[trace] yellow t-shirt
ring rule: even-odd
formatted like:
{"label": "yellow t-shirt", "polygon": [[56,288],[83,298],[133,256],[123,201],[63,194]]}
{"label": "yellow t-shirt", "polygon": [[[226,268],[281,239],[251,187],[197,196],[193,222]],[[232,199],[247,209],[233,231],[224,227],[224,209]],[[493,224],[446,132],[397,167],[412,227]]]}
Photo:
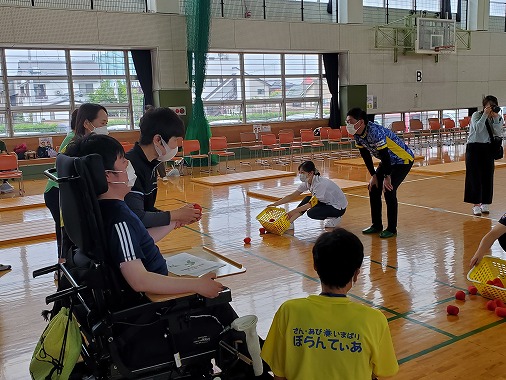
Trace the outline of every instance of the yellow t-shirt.
{"label": "yellow t-shirt", "polygon": [[274,375],[292,380],[330,379],[335,380],[370,380],[373,373],[380,377],[397,374],[398,366],[387,321],[384,315],[378,310],[352,302],[346,297],[332,297],[312,295],[306,298],[290,300],[281,305],[275,316],[260,356],[270,365]]}

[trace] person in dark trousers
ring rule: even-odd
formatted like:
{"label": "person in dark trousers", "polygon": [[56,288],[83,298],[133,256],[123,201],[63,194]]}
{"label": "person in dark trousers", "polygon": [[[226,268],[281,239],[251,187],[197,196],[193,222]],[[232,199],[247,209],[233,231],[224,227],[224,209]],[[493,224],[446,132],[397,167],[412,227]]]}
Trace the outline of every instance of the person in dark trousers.
{"label": "person in dark trousers", "polygon": [[312,161],[306,161],[298,166],[299,176],[302,183],[294,192],[275,202],[269,205],[273,207],[290,202],[297,199],[304,192],[308,191],[312,194],[305,197],[297,207],[287,213],[290,224],[292,230],[294,221],[305,213],[312,219],[323,220],[325,228],[335,228],[339,224],[348,204],[346,197],[340,187],[330,179],[322,177]]}
{"label": "person in dark trousers", "polygon": [[[354,139],[371,177],[368,187],[369,191],[372,225],[361,232],[365,234],[379,233],[380,238],[390,238],[396,236],[397,232],[398,207],[397,194],[397,189],[408,174],[414,161],[414,155],[410,148],[393,132],[374,122],[367,122],[367,114],[359,108],[353,108],[348,111],[346,119],[346,128],[349,134],[353,135]],[[384,193],[387,210],[388,227],[383,231],[381,194]],[[381,160],[379,166],[375,169],[372,156]]]}
{"label": "person in dark trousers", "polygon": [[490,210],[489,207],[492,202],[493,195],[494,165],[494,160],[488,128],[494,136],[502,136],[503,117],[499,114],[498,100],[495,96],[489,95],[482,100],[483,107],[483,111],[478,111],[472,114],[470,125],[465,158],[466,170],[464,202],[473,204],[472,211],[474,215],[488,214]]}

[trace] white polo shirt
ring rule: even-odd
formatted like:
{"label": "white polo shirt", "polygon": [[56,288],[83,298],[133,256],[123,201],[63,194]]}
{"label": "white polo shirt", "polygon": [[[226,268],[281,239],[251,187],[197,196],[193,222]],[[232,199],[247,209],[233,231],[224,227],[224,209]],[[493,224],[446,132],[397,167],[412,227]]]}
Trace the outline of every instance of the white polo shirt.
{"label": "white polo shirt", "polygon": [[332,206],[338,209],[344,209],[347,207],[348,203],[345,195],[339,186],[334,182],[327,178],[322,177],[318,175],[314,175],[312,181],[311,185],[306,182],[300,184],[297,190],[301,192],[310,191],[312,195],[316,197],[318,201]]}

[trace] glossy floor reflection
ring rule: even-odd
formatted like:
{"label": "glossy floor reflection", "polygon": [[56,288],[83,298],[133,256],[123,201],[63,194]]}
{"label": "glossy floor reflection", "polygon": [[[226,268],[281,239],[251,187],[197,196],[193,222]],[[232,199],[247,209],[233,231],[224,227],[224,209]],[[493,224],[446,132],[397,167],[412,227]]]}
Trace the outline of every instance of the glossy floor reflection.
{"label": "glossy floor reflection", "polygon": [[[401,369],[395,379],[506,378],[506,365],[503,321],[485,309],[485,300],[477,295],[457,304],[453,297],[457,290],[467,288],[468,263],[481,238],[506,211],[506,201],[503,190],[506,184],[506,169],[497,169],[495,179],[495,196],[489,217],[474,217],[468,204],[463,203],[464,174],[435,177],[409,175],[399,190],[399,233],[397,239],[383,240],[376,236],[364,236],[359,232],[370,224],[369,203],[366,188],[347,191],[349,206],[341,225],[359,235],[364,244],[366,255],[360,276],[350,295],[354,300],[380,309],[388,318]],[[234,306],[239,314],[256,314],[259,318],[258,331],[263,337],[267,333],[273,316],[280,304],[287,299],[319,292],[319,284],[312,265],[311,246],[323,229],[323,223],[302,217],[296,221],[294,232],[282,236],[258,234],[259,223],[254,218],[271,202],[247,196],[247,190],[288,185],[298,182],[295,177],[291,177],[223,186],[208,187],[191,182],[189,175],[159,182],[158,207],[171,210],[187,202],[202,204],[205,213],[199,223],[177,230],[160,242],[161,251],[176,251],[206,245],[247,267],[245,274],[225,278],[221,281],[232,289]],[[28,241],[25,245],[0,246],[0,263],[12,264],[11,272],[0,272],[0,380],[26,379],[29,360],[36,342],[45,325],[39,313],[45,308],[44,297],[55,290],[51,275],[33,279],[31,271],[56,261],[56,245],[54,241]],[[362,181],[369,180],[364,167],[349,167],[326,161],[324,166],[319,160],[317,165],[325,176]],[[51,217],[45,207],[15,212],[0,212],[0,225],[21,222],[29,229],[31,220]],[[423,165],[461,160],[463,147],[424,148],[416,152],[428,156]],[[41,194],[45,181],[26,181],[27,194]],[[447,317],[446,309],[447,304],[456,304],[462,309],[458,317]],[[501,248],[495,243],[491,254],[506,258]],[[247,236],[252,238],[251,245],[244,245],[243,240]]]}

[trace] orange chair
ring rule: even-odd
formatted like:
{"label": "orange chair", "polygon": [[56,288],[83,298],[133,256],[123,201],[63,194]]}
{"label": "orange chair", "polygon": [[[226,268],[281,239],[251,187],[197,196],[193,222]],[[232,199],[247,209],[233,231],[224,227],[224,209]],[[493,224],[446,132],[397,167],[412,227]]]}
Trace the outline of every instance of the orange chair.
{"label": "orange chair", "polygon": [[[262,150],[262,146],[257,139],[255,132],[241,132],[240,135],[241,146],[240,157],[240,165],[251,165],[252,152],[256,161],[258,157],[258,153]],[[249,152],[249,161],[242,161],[242,153],[243,149],[247,149]]]}
{"label": "orange chair", "polygon": [[126,142],[124,141],[119,143],[123,146],[125,152],[129,152],[134,146],[135,144],[130,142]]}
{"label": "orange chair", "polygon": [[19,179],[19,192],[20,196],[24,196],[25,191],[24,189],[23,174],[21,170],[19,170],[18,159],[16,153],[12,153],[8,154],[0,154],[0,181],[7,179]]}
{"label": "orange chair", "polygon": [[460,132],[459,128],[457,128],[454,121],[450,118],[443,118],[443,128],[442,128],[440,133],[443,138],[443,136],[450,137],[452,142],[456,141],[455,140],[456,135],[460,133]]}
{"label": "orange chair", "polygon": [[312,160],[317,158],[321,159],[325,158],[321,155],[315,155],[314,150],[317,149],[321,152],[321,149],[325,146],[319,139],[315,137],[312,129],[301,129],[300,132],[301,139],[301,143],[302,147],[310,147],[310,159]]}
{"label": "orange chair", "polygon": [[410,145],[410,140],[412,137],[414,141],[416,138],[420,144],[421,137],[423,133],[423,125],[420,119],[410,119],[409,126],[409,132],[404,134],[404,138],[407,142],[408,145]]}
{"label": "orange chair", "polygon": [[[205,154],[202,154],[200,150],[200,144],[199,140],[183,140],[182,145],[183,158],[188,159],[190,160],[191,164],[191,174],[193,175],[194,160],[197,159],[207,159],[209,155]],[[199,152],[194,154],[193,153],[193,152]]]}
{"label": "orange chair", "polygon": [[218,137],[211,137],[209,140],[209,145],[210,149],[208,155],[208,162],[209,172],[211,172],[211,167],[212,155],[218,156],[218,172],[220,172],[219,168],[220,166],[220,157],[226,157],[226,170],[231,169],[236,171],[235,162],[234,164],[234,168],[228,168],[228,161],[229,157],[235,157],[235,152],[228,151],[227,137],[223,136]]}
{"label": "orange chair", "polygon": [[337,157],[335,158],[340,158],[342,154],[343,153],[341,149],[343,145],[342,140],[342,134],[341,129],[331,129],[328,133],[328,141],[330,152],[330,157],[335,156]]}
{"label": "orange chair", "polygon": [[403,135],[406,130],[405,122],[403,121],[393,121],[391,127],[392,132],[396,133],[399,137],[403,138]]}
{"label": "orange chair", "polygon": [[441,141],[441,125],[439,119],[435,118],[430,118],[428,119],[429,125],[429,129],[428,136],[432,137],[430,138],[433,143],[435,138],[435,140],[437,145],[439,145]]}
{"label": "orange chair", "polygon": [[280,147],[284,147],[288,149],[290,157],[290,162],[294,161],[293,155],[293,151],[298,150],[300,154],[302,151],[302,147],[300,143],[294,141],[294,134],[293,130],[289,129],[287,130],[280,130],[279,135],[278,133],[279,143]]}
{"label": "orange chair", "polygon": [[[282,147],[278,142],[275,135],[271,133],[265,133],[261,135],[262,150],[263,158],[266,158],[266,154],[269,153],[271,154],[271,160],[273,164],[276,160],[279,164],[281,161],[281,152],[287,151],[287,147]],[[266,165],[266,166],[270,165],[267,160],[262,160],[262,165]],[[275,153],[278,153],[278,159],[275,158]]]}

